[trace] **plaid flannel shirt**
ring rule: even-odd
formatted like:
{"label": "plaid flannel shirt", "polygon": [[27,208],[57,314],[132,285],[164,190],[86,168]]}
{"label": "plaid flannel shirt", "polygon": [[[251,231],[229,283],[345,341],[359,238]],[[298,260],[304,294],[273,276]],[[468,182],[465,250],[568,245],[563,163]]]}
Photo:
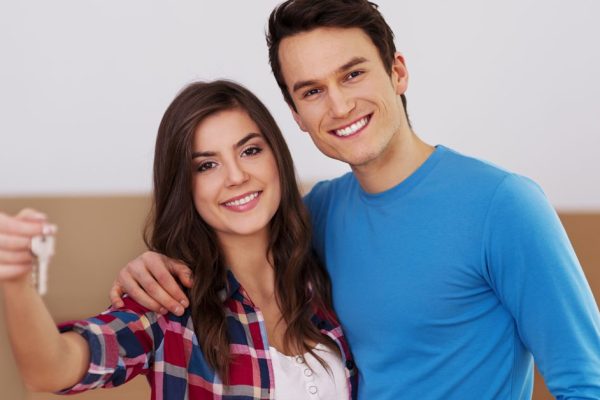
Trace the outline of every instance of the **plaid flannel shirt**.
{"label": "plaid flannel shirt", "polygon": [[[224,385],[205,359],[195,333],[189,309],[180,318],[172,314],[160,315],[145,308],[129,298],[125,298],[125,307],[118,309],[111,308],[96,317],[81,321],[72,321],[59,325],[61,331],[76,331],[86,339],[90,347],[91,359],[87,374],[81,382],[61,393],[72,394],[100,387],[106,388],[120,385],[140,374],[145,375],[151,386],[151,400],[226,399],[237,400],[274,399],[274,376],[264,320],[261,313],[252,303],[241,286],[230,271],[228,275],[228,290],[223,291],[231,353],[234,359],[230,366],[229,385]],[[355,400],[358,374],[339,324],[332,324],[319,312],[313,316],[312,321],[322,333],[333,339],[340,349],[346,373],[350,397]]]}

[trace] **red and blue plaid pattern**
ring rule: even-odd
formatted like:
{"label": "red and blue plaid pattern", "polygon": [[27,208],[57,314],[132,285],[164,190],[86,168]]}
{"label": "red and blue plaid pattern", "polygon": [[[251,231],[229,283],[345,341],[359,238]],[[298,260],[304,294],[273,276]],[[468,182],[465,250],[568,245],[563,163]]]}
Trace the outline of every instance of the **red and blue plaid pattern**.
{"label": "red and blue plaid pattern", "polygon": [[[72,330],[81,334],[89,343],[91,354],[90,366],[87,374],[80,383],[61,392],[70,394],[101,387],[107,388],[123,384],[139,374],[144,374],[150,383],[152,400],[224,399],[239,400],[262,399],[274,399],[274,375],[268,345],[264,320],[233,275],[228,273],[228,290],[223,293],[226,312],[231,354],[234,358],[230,366],[229,385],[224,385],[205,359],[196,337],[189,310],[180,318],[172,314],[162,315],[150,311],[129,298],[125,298],[125,307],[118,309],[111,308],[96,317],[81,321],[71,321],[58,326],[62,332]],[[330,322],[323,313],[316,313],[311,320],[322,333],[334,340],[340,349],[349,387],[350,398],[355,399],[356,395],[358,374],[339,324]]]}

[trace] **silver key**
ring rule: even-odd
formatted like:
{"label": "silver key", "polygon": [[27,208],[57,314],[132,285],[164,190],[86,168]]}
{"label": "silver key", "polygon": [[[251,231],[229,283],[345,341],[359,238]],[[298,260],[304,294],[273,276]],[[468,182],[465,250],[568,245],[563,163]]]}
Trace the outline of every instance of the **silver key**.
{"label": "silver key", "polygon": [[34,266],[34,272],[33,276],[34,280],[34,284],[39,294],[43,296],[47,291],[48,269],[51,257],[54,255],[55,249],[55,241],[54,236],[48,235],[41,236],[32,237],[31,250],[36,257],[36,262]]}

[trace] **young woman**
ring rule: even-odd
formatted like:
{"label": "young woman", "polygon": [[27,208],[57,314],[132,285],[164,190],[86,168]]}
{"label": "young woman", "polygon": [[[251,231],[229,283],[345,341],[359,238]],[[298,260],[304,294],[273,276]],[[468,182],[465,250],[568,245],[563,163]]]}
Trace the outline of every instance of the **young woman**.
{"label": "young woman", "polygon": [[[0,278],[6,304],[7,324],[16,359],[25,382],[33,389],[69,393],[119,385],[139,374],[147,375],[154,399],[338,399],[355,397],[357,373],[338,323],[332,312],[328,276],[312,254],[309,221],[299,194],[291,157],[280,130],[264,105],[249,90],[229,81],[191,84],[178,95],[166,111],[159,128],[155,151],[153,209],[146,233],[147,247],[189,265],[197,277],[188,293],[192,305],[181,315],[154,313],[126,297],[122,308],[112,308],[93,318],[61,324],[59,333],[37,293],[30,286],[26,266],[32,262],[26,250],[35,229],[25,230],[26,224],[44,217],[29,210],[16,217],[0,216],[0,238],[19,236],[19,245],[0,239]],[[21,224],[21,230],[15,236],[15,226]]]}

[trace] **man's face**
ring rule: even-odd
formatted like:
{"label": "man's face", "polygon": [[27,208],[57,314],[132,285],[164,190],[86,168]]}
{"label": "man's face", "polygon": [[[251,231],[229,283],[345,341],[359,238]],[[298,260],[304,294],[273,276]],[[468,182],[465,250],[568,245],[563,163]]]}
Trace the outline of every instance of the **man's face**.
{"label": "man's face", "polygon": [[316,146],[326,155],[357,167],[367,165],[373,161],[385,159],[385,155],[391,152],[390,147],[399,142],[397,138],[406,122],[400,95],[406,90],[407,74],[402,57],[397,54],[391,71],[387,71],[373,42],[360,28],[320,28],[283,39],[280,45],[279,56],[284,79],[297,110],[292,112],[300,128],[309,133]]}

